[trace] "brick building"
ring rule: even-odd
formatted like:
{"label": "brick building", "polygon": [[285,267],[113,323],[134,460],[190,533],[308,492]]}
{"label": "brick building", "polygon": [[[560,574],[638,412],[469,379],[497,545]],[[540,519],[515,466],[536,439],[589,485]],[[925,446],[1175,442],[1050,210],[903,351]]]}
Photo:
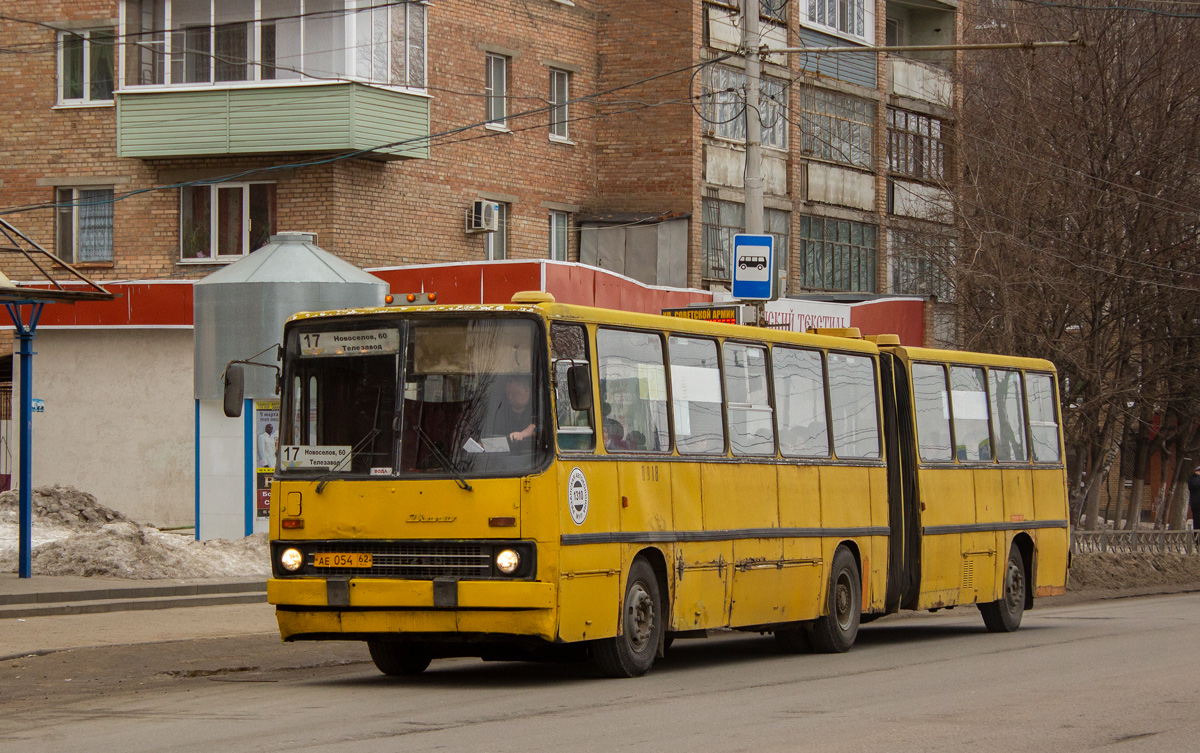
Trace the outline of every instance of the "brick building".
{"label": "brick building", "polygon": [[[745,78],[737,57],[706,64],[736,50],[740,35],[736,0],[543,0],[425,3],[376,0],[92,0],[84,2],[11,1],[0,23],[0,108],[5,113],[0,208],[42,207],[7,217],[37,241],[98,279],[197,278],[261,245],[274,229],[316,232],[321,246],[361,266],[507,258],[582,260],[624,272],[625,261],[643,282],[709,287],[728,283],[729,237],[743,226],[744,127],[739,91]],[[768,231],[778,236],[788,293],[948,294],[928,257],[950,247],[949,203],[940,186],[953,162],[945,147],[956,98],[949,74],[951,52],[927,57],[844,53],[770,56],[764,66],[764,170]],[[949,43],[959,37],[955,1],[804,3],[761,0],[764,38],[769,47]],[[466,214],[478,199],[500,204],[498,232],[466,232]],[[623,230],[661,221],[684,219],[683,231],[646,243]],[[669,257],[684,274],[668,281],[634,256]]]}
{"label": "brick building", "polygon": [[[738,0],[448,0],[438,3],[364,0],[7,0],[0,22],[0,212],[32,239],[97,280],[186,285],[263,245],[274,231],[315,232],[319,245],[362,268],[505,259],[548,259],[593,264],[652,285],[720,290],[730,284],[732,237],[744,227],[743,190],[745,128]],[[777,238],[778,276],[788,294],[848,302],[883,295],[936,296],[939,303],[924,308],[926,342],[953,342],[950,291],[935,261],[954,246],[952,208],[943,184],[952,177],[951,132],[958,96],[952,77],[955,54],[810,53],[769,55],[763,66],[765,228]],[[956,0],[760,0],[764,43],[772,48],[954,43],[962,37]],[[178,396],[132,395],[124,410],[146,404],[140,425],[188,422],[186,361],[192,348],[190,325],[171,321],[139,342],[135,325],[120,345],[62,332],[63,352],[47,357],[60,394],[78,394],[84,359],[153,351],[171,357],[112,365],[114,380],[160,368]],[[150,494],[158,500],[184,496],[192,438],[186,433],[168,439],[151,434],[121,465],[161,453],[157,468],[177,481]],[[143,517],[176,524],[191,510],[154,502]],[[495,206],[496,231],[469,228],[474,214]],[[14,280],[34,277],[10,256],[0,268]],[[69,464],[66,437],[49,437],[53,458]]]}

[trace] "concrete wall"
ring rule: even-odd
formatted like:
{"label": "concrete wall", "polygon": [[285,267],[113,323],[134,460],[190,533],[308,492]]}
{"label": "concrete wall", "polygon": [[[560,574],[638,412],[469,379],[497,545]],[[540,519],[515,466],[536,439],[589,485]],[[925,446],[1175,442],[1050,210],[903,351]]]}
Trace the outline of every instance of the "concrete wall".
{"label": "concrete wall", "polygon": [[[95,495],[98,501],[135,519],[163,527],[193,525],[195,490],[194,457],[195,403],[192,394],[193,335],[191,329],[114,329],[106,330],[40,330],[34,342],[32,395],[45,401],[45,412],[33,416],[33,485],[68,484]],[[14,357],[14,393],[19,391],[19,359]],[[14,486],[16,481],[18,438],[14,421]]]}

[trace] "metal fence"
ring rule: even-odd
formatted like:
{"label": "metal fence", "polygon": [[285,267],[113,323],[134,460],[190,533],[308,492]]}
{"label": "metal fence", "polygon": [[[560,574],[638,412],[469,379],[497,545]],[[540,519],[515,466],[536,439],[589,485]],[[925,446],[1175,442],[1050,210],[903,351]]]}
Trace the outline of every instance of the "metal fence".
{"label": "metal fence", "polygon": [[1076,553],[1166,553],[1196,555],[1200,552],[1200,531],[1189,530],[1179,531],[1152,530],[1146,531],[1132,530],[1128,531],[1099,530],[1101,531],[1071,531],[1071,550]]}

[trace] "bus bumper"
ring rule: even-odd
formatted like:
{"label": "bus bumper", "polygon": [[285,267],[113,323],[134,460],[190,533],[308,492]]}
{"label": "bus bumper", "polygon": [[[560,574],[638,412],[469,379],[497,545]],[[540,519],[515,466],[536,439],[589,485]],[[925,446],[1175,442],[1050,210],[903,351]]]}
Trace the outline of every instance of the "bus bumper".
{"label": "bus bumper", "polygon": [[272,579],[268,581],[268,601],[278,607],[276,613],[282,639],[293,640],[308,637],[359,639],[373,635],[406,633],[443,634],[459,633],[534,636],[552,640],[555,633],[555,590],[551,583],[523,581],[461,581],[436,585],[430,581],[410,581],[371,578],[329,582],[325,579]]}

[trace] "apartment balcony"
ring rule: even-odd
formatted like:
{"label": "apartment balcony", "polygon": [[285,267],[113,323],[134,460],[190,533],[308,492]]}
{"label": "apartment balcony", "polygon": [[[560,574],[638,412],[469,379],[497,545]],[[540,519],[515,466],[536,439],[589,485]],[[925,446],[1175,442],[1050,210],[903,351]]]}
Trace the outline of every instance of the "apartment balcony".
{"label": "apartment balcony", "polygon": [[373,151],[363,157],[384,160],[429,157],[430,99],[422,94],[348,81],[217,87],[212,86],[132,88],[116,92],[118,156],[146,158],[192,157],[281,153]]}
{"label": "apartment balcony", "polygon": [[890,95],[931,103],[950,110],[954,104],[954,86],[951,72],[940,66],[908,58],[889,57],[887,61],[888,91]]}

